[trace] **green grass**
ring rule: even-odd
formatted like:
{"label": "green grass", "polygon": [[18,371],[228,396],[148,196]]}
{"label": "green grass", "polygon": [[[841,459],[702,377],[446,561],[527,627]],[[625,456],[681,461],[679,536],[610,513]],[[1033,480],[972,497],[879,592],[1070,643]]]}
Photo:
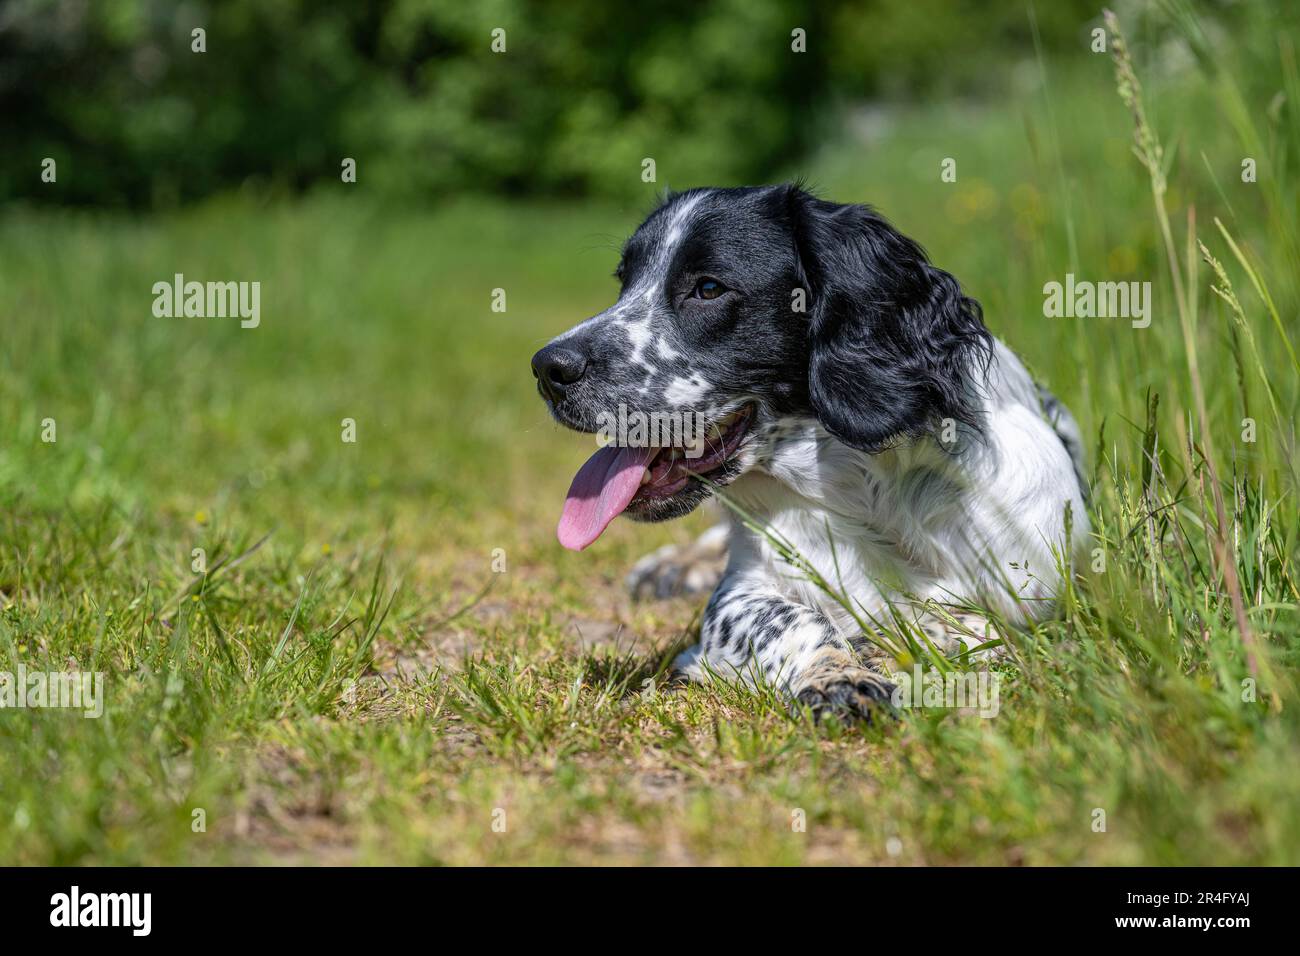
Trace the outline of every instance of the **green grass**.
{"label": "green grass", "polygon": [[[1284,336],[1295,342],[1300,279],[1294,269],[1296,112],[1252,110],[1270,185],[1239,183],[1242,126],[1221,120],[1225,78],[1184,73],[1148,82],[1148,114],[1172,151],[1168,197],[1212,443],[1204,442],[1164,248],[1108,57],[1087,58],[1008,105],[936,106],[898,114],[871,144],[838,143],[803,169],[832,199],[873,201],[983,301],[988,322],[1075,411],[1089,441],[1095,488],[1092,517],[1105,570],[1085,567],[1057,621],[1017,638],[997,718],[918,710],[885,727],[815,726],[768,695],[724,686],[665,688],[656,679],[673,648],[690,638],[699,602],[633,605],[621,594],[620,573],[645,550],[703,529],[705,517],[655,528],[619,523],[586,554],[564,552],[552,535],[565,488],[588,446],[548,423],[526,363],[545,339],[610,302],[615,246],[645,210],[464,200],[434,209],[382,207],[359,187],[327,186],[300,202],[245,194],[156,218],[7,210],[0,229],[0,668],[105,671],[106,714],[98,721],[55,710],[0,711],[0,860],[11,863],[365,862],[370,863],[1300,863],[1300,704],[1292,677],[1300,652],[1295,421],[1300,387]],[[1083,278],[1154,281],[1154,323],[1042,318],[1042,284],[1070,271]],[[173,275],[262,281],[262,327],[243,331],[236,320],[153,318],[150,287]],[[1194,204],[1198,231],[1240,297],[1245,327],[1186,261],[1186,209]],[[1215,546],[1214,478],[1227,505],[1224,535],[1250,625],[1255,683]],[[1217,215],[1268,285],[1280,326],[1217,228]],[[957,158],[958,182],[939,182],[939,161]],[[341,419],[356,419],[358,442],[341,442]],[[506,289],[508,312],[490,311],[492,289]],[[207,574],[192,572],[193,548],[206,549]],[[56,420],[57,443],[40,441],[45,418]],[[1246,415],[1257,421],[1255,442],[1241,440]]]}

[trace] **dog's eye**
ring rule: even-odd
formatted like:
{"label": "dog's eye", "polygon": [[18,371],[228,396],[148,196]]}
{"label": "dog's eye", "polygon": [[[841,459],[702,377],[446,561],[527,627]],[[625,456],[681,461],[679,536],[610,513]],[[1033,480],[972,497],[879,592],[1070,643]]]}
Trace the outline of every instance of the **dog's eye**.
{"label": "dog's eye", "polygon": [[716,280],[708,277],[699,280],[694,291],[694,295],[701,299],[709,300],[717,298],[727,291],[726,287]]}

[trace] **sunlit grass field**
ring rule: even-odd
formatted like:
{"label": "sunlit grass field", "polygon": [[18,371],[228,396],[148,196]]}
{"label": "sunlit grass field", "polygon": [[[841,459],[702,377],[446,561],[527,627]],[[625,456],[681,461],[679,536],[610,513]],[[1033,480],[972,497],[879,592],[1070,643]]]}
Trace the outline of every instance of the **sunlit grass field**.
{"label": "sunlit grass field", "polygon": [[[458,198],[423,207],[381,205],[359,184],[325,183],[302,200],[249,191],[176,212],[143,216],[6,209],[0,227],[0,669],[104,671],[106,713],[98,720],[59,710],[0,710],[0,861],[8,863],[547,863],[1300,864],[1300,719],[1292,674],[1300,654],[1296,440],[1299,282],[1296,258],[1295,109],[1233,117],[1231,75],[1179,71],[1148,82],[1146,114],[1167,147],[1172,244],[1187,306],[1181,315],[1147,174],[1131,151],[1133,117],[1117,95],[1110,58],[1098,56],[1061,76],[1026,75],[1024,96],[1001,104],[955,104],[868,116],[797,170],[829,199],[873,202],[983,302],[987,322],[1076,413],[1088,441],[1096,541],[1058,621],[1017,637],[997,718],[919,710],[873,727],[816,726],[769,695],[727,687],[663,688],[663,663],[692,633],[702,601],[631,604],[621,575],[642,552],[703,530],[708,516],[652,527],[619,522],[587,553],[569,554],[553,538],[565,490],[590,445],[551,424],[535,392],[527,360],[549,337],[611,302],[618,244],[654,203],[653,185],[639,207]],[[173,277],[261,281],[261,326],[241,330],[238,319],[154,318],[151,286]],[[1154,321],[1043,318],[1043,283],[1079,279],[1153,282]],[[1197,235],[1223,267],[1243,310],[1237,323],[1187,231],[1191,206]],[[1210,440],[1201,428],[1188,356],[1198,364]],[[700,185],[674,173],[667,150],[657,187]],[[1258,159],[1260,182],[1241,182],[1242,156]],[[940,181],[943,159],[956,159],[957,182]],[[1277,81],[1300,103],[1300,85],[1286,72]],[[494,289],[506,290],[506,312],[491,311]],[[1218,531],[1216,480],[1226,519]]]}

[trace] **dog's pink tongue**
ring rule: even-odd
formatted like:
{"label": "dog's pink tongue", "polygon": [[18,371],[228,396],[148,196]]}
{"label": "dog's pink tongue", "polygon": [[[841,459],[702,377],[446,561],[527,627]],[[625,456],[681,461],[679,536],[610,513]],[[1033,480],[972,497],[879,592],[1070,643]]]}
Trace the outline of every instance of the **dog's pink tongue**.
{"label": "dog's pink tongue", "polygon": [[558,539],[563,546],[572,550],[582,550],[598,538],[613,519],[625,509],[637,492],[646,466],[657,449],[649,448],[605,446],[598,451],[579,469],[570,487],[557,530]]}

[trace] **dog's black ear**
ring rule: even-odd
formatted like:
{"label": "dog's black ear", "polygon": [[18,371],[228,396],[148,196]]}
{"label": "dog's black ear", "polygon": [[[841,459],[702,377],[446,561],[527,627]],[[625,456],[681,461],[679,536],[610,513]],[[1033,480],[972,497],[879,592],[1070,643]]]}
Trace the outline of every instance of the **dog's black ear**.
{"label": "dog's black ear", "polygon": [[949,417],[978,429],[980,424],[972,402],[972,376],[987,368],[993,341],[983,323],[979,303],[963,295],[955,277],[931,265],[922,249],[868,206],[835,204],[819,200],[795,186],[789,189],[786,208],[792,221],[799,267],[809,300],[809,396],[823,427],[848,446],[876,452],[899,438],[919,436],[935,421]]}

